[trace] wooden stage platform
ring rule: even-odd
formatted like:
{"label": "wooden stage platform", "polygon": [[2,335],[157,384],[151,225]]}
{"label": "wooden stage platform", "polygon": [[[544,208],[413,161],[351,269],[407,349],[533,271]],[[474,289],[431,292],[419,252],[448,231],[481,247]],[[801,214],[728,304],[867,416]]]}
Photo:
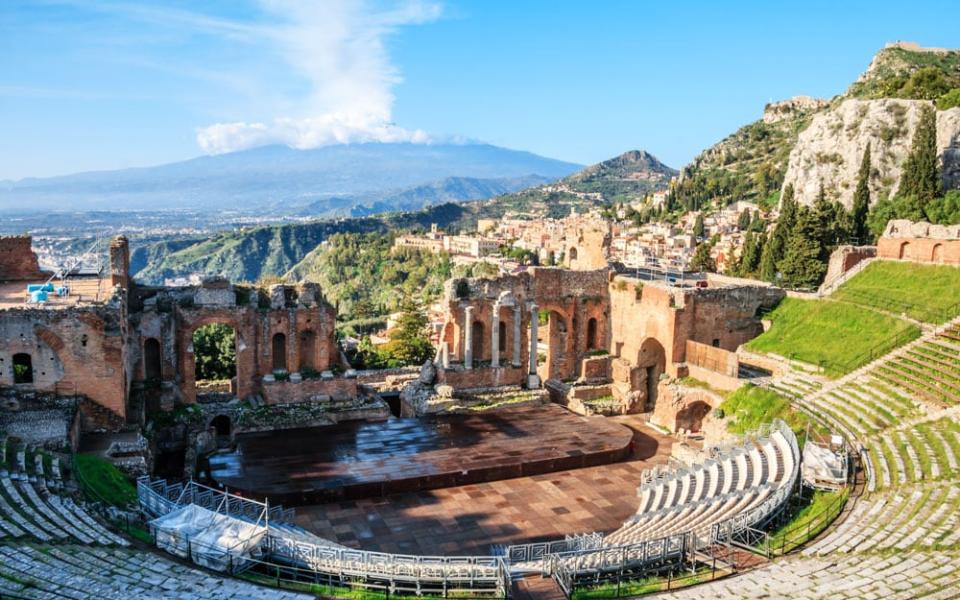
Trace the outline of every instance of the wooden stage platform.
{"label": "wooden stage platform", "polygon": [[210,457],[211,475],[216,481],[252,497],[269,498],[271,502],[298,505],[382,496],[513,478],[619,462],[629,455],[634,431],[609,419],[582,417],[554,404],[506,409],[488,413],[397,419],[379,423],[353,422],[324,427],[237,435],[236,451]]}

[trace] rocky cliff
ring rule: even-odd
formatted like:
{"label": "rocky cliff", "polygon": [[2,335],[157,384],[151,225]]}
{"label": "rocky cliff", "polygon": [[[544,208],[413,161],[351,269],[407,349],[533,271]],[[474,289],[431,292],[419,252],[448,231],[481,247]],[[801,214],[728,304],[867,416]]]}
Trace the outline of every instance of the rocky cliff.
{"label": "rocky cliff", "polygon": [[[783,186],[794,185],[797,200],[803,204],[813,204],[822,182],[828,197],[837,199],[849,209],[852,205],[858,171],[864,151],[870,144],[872,160],[871,194],[874,199],[896,192],[904,161],[909,153],[922,108],[932,103],[922,100],[889,99],[867,100],[848,99],[831,109],[815,115],[807,128],[801,132],[790,154]],[[960,107],[937,112],[937,142],[942,159],[945,188],[960,187]]]}

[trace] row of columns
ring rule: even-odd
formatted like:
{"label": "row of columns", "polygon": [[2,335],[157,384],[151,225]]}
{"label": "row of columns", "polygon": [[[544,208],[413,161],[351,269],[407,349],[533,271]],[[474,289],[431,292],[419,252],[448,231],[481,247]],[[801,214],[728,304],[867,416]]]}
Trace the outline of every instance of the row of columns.
{"label": "row of columns", "polygon": [[[530,314],[529,367],[529,375],[536,375],[537,367],[538,306],[532,302],[528,305]],[[469,306],[464,309],[464,367],[471,370],[473,366],[473,320],[474,307]],[[491,322],[491,367],[500,367],[500,311],[502,307],[499,302],[494,304]],[[522,322],[521,308],[519,304],[514,304],[513,331],[512,365],[516,367],[521,366],[521,344]]]}

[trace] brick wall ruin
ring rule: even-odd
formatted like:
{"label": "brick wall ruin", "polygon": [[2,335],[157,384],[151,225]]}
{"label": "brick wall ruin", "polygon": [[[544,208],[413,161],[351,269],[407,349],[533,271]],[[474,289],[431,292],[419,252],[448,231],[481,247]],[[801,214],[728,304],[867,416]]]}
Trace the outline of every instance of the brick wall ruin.
{"label": "brick wall ruin", "polygon": [[906,220],[890,220],[882,236],[877,242],[877,256],[884,259],[903,260],[921,263],[951,265],[960,265],[960,225],[944,226]]}
{"label": "brick wall ruin", "polygon": [[32,250],[32,236],[0,236],[0,281],[22,281],[50,276],[41,272],[36,254]]}

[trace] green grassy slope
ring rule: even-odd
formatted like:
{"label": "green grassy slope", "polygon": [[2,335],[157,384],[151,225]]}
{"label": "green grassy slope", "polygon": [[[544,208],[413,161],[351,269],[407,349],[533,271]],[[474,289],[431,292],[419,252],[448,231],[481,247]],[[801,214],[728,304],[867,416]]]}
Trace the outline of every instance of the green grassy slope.
{"label": "green grassy slope", "polygon": [[768,317],[772,322],[771,329],[746,344],[748,349],[760,352],[771,352],[791,359],[822,366],[826,374],[836,376],[853,370],[871,360],[871,350],[875,355],[891,349],[896,345],[919,336],[919,328],[909,322],[854,305],[828,300],[804,300],[786,297]]}
{"label": "green grassy slope", "polygon": [[954,317],[960,309],[960,269],[954,267],[885,261],[874,261],[862,272],[840,287],[831,297],[835,299],[906,315],[914,319],[931,323],[941,323]]}

